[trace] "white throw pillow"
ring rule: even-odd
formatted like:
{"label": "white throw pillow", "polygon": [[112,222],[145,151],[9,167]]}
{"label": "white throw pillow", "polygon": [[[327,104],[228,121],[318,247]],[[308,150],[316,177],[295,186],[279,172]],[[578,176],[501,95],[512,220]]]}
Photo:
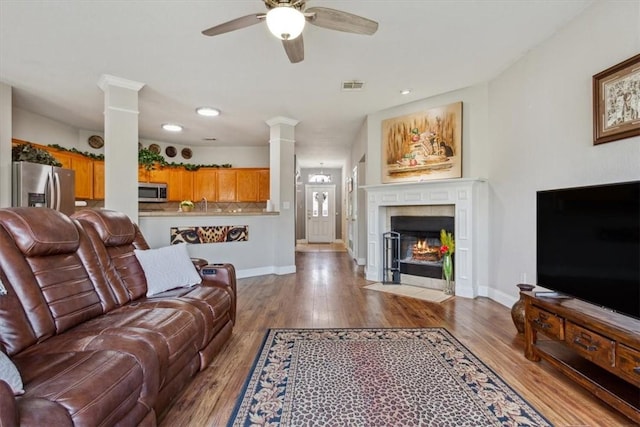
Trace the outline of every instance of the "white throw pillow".
{"label": "white throw pillow", "polygon": [[178,244],[156,249],[142,250],[134,250],[135,255],[143,268],[145,276],[147,280],[147,296],[151,296],[155,294],[179,287],[189,287],[201,283],[202,279],[193,264],[188,253],[186,244]]}
{"label": "white throw pillow", "polygon": [[16,395],[20,395],[24,393],[23,384],[21,376],[19,372],[14,364],[9,358],[6,354],[0,351],[0,379],[6,382],[11,388],[15,396]]}

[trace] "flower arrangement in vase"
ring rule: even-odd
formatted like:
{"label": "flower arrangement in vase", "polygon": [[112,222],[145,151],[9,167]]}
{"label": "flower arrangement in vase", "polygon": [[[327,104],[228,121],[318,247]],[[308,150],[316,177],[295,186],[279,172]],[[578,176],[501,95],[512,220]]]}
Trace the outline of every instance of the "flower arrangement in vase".
{"label": "flower arrangement in vase", "polygon": [[442,256],[442,268],[444,280],[445,280],[444,293],[448,295],[455,295],[455,291],[453,277],[453,265],[452,256],[455,250],[455,241],[451,232],[447,232],[442,228],[440,235],[440,240],[441,244],[440,248],[440,252]]}

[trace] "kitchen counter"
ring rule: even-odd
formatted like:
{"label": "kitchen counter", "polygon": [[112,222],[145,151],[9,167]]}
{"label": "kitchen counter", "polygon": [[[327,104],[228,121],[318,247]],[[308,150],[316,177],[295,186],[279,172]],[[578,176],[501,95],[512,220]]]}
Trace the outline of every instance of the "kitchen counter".
{"label": "kitchen counter", "polygon": [[208,217],[231,216],[275,216],[279,215],[279,212],[270,212],[254,210],[235,210],[229,211],[217,210],[199,211],[183,212],[171,210],[140,210],[138,215],[141,217]]}

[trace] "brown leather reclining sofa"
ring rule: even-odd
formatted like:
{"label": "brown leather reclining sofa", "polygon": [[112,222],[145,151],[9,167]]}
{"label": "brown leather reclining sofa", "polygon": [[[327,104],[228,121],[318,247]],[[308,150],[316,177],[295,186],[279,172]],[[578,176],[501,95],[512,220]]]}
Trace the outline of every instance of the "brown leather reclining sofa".
{"label": "brown leather reclining sofa", "polygon": [[0,279],[7,293],[0,296],[0,348],[18,368],[24,385],[24,394],[16,397],[6,382],[0,380],[0,426],[96,426],[153,426],[172,400],[199,370],[206,368],[230,337],[235,318],[236,296],[235,272],[230,263],[201,270],[202,284],[186,288],[176,288],[148,298],[145,274],[134,253],[134,249],[149,249],[137,226],[121,213],[103,210],[83,210],[70,217],[46,208],[0,208]]}

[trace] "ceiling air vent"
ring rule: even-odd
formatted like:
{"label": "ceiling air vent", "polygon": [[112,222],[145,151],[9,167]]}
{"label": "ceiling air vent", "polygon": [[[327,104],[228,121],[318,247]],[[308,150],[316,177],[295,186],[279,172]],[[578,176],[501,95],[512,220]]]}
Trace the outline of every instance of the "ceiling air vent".
{"label": "ceiling air vent", "polygon": [[364,81],[358,81],[355,80],[351,81],[346,81],[342,82],[342,90],[345,91],[359,91],[363,90],[364,85]]}

